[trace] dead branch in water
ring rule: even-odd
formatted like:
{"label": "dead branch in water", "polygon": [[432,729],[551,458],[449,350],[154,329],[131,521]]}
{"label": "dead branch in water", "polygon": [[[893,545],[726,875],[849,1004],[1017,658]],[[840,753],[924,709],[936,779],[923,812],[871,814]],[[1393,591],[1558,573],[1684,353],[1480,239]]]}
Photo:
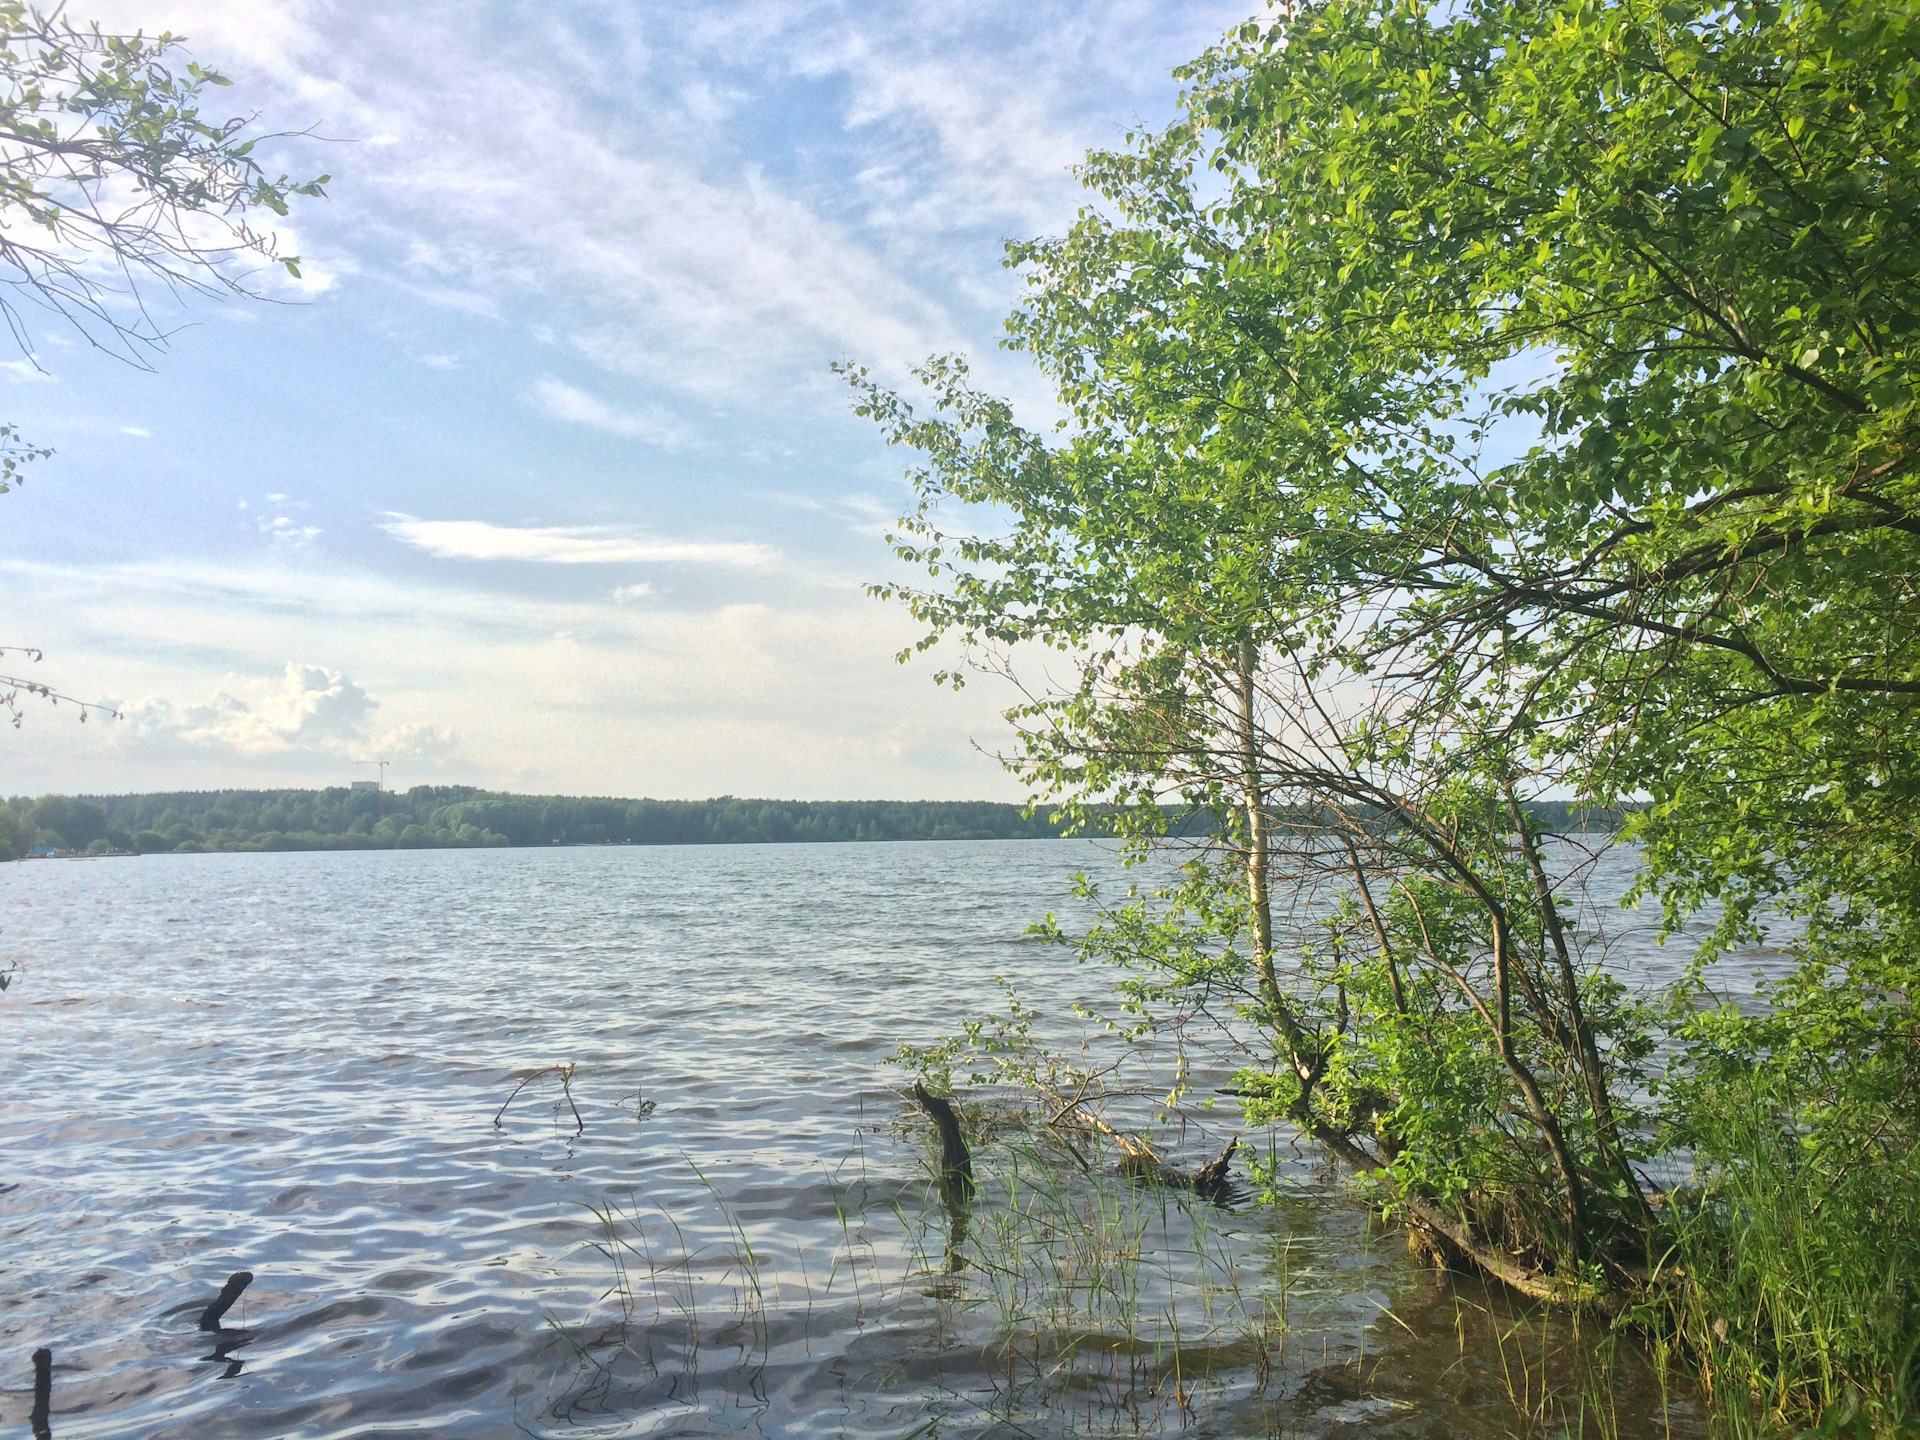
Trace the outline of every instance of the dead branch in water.
{"label": "dead branch in water", "polygon": [[561,1082],[563,1093],[576,1119],[576,1134],[584,1132],[584,1121],[571,1094],[571,1080],[576,1068],[576,1062],[568,1062],[543,1068],[523,1078],[510,1094],[496,1113],[493,1121],[497,1129],[501,1127],[503,1114],[518,1094],[534,1081],[550,1074],[558,1076]]}

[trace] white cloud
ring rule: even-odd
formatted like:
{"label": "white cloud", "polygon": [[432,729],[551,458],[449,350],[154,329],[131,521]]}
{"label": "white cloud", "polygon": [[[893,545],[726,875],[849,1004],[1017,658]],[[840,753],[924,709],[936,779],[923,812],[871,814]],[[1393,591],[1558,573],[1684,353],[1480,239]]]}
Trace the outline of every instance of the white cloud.
{"label": "white cloud", "polygon": [[381,526],[387,533],[438,558],[473,560],[508,560],[555,564],[676,563],[762,568],[772,565],[778,553],[758,543],[690,541],[627,533],[612,527],[509,527],[476,520],[431,521],[400,515]]}
{"label": "white cloud", "polygon": [[401,763],[427,763],[438,767],[464,760],[458,737],[453,730],[439,725],[414,723],[401,726],[380,735],[369,746],[382,758]]}
{"label": "white cloud", "polygon": [[[663,793],[1007,794],[1013,787],[967,746],[1002,730],[984,686],[957,701],[889,659],[921,632],[909,618],[851,593],[885,558],[845,537],[884,529],[892,516],[880,460],[833,448],[852,427],[823,362],[847,354],[885,374],[938,349],[972,349],[983,385],[1020,398],[1026,361],[990,353],[1019,281],[999,268],[998,237],[1058,230],[1083,199],[1064,166],[1133,119],[1162,120],[1175,87],[1165,76],[1255,0],[1158,0],[705,0],[697,6],[413,0],[397,8],[322,0],[89,0],[89,19],[190,35],[190,53],[237,78],[221,105],[345,142],[268,141],[261,153],[277,173],[337,172],[329,200],[297,204],[286,241],[342,292],[309,307],[276,389],[327,397],[322,355],[353,364],[355,335],[380,331],[399,382],[458,408],[420,415],[422,449],[490,406],[437,500],[405,447],[320,469],[235,470],[209,446],[191,481],[221,505],[268,482],[325,494],[332,510],[366,504],[513,517],[535,475],[496,436],[548,445],[579,508],[547,512],[570,519],[643,514],[658,530],[387,516],[391,538],[370,559],[404,579],[353,572],[293,500],[240,506],[256,569],[185,560],[11,570],[8,626],[45,644],[81,693],[227,697],[173,712],[178,761],[120,764],[89,727],[40,727],[9,755],[10,784],[244,783],[256,773],[338,776],[265,741],[290,702],[249,682],[300,655],[359,677],[383,704],[352,754],[465,743],[496,784],[538,762],[554,785]],[[608,472],[540,416],[730,460],[727,469],[648,461],[659,509],[632,509],[631,473]],[[35,557],[211,555],[197,532],[130,526],[104,550],[78,521],[79,546],[34,548]],[[772,486],[811,490],[815,519],[731,520]],[[202,312],[237,323],[288,313],[233,304]],[[251,751],[183,737],[253,736]],[[838,589],[805,577],[827,568],[851,577]],[[523,566],[424,565],[418,556]],[[820,403],[838,429],[795,413]],[[192,346],[168,361],[195,377]]]}
{"label": "white cloud", "polygon": [[[302,251],[312,292],[359,265],[383,269],[369,247],[391,254],[386,276],[418,295],[481,313],[505,296],[542,296],[555,327],[598,363],[686,392],[732,395],[763,389],[770,376],[811,378],[829,360],[850,352],[897,365],[961,341],[944,307],[825,207],[733,156],[716,162],[714,115],[722,90],[687,83],[650,61],[644,30],[661,28],[610,8],[518,14],[510,56],[472,6],[428,3],[401,9],[164,1],[141,7],[142,24],[179,24],[206,58],[242,57],[234,66],[283,123],[318,121],[327,135],[395,137],[396,143],[313,153],[313,163],[343,172],[330,200],[298,209],[302,228],[331,237],[331,244],[286,234],[283,248]],[[133,20],[132,4],[102,0],[113,19]],[[610,32],[598,55],[582,38],[589,30]],[[249,34],[259,11],[271,40]],[[628,111],[609,123],[608,100]]]}
{"label": "white cloud", "polygon": [[542,378],[533,385],[532,395],[539,407],[552,418],[620,435],[634,437],[668,450],[678,449],[691,438],[690,431],[668,412],[657,406],[638,411],[618,409],[596,396],[553,378]]}
{"label": "white cloud", "polygon": [[[806,603],[725,604],[713,608],[540,599],[447,583],[396,582],[340,566],[161,564],[66,567],[0,559],[13,624],[42,644],[64,690],[80,695],[214,696],[202,704],[134,702],[143,722],[76,725],[52,711],[9,737],[7,786],[25,792],[340,783],[358,758],[408,756],[406,783],[434,775],[499,786],[530,784],[588,794],[854,796],[1018,798],[1019,788],[971,743],[995,746],[1012,695],[984,682],[956,696],[927,682],[941,656],[899,667],[890,657],[922,632],[900,610],[834,591],[808,590]],[[323,660],[283,674],[289,653]]]}
{"label": "white cloud", "polygon": [[165,748],[170,745],[223,751],[237,757],[253,758],[297,752],[342,754],[365,736],[371,714],[378,706],[365,690],[339,672],[320,666],[289,661],[276,682],[240,683],[240,696],[224,688],[205,703],[178,707],[163,697],[150,696],[121,704],[122,725],[114,727],[116,740],[142,748]]}
{"label": "white cloud", "polygon": [[333,275],[370,274],[423,300],[488,315],[513,298],[538,300],[546,323],[589,361],[677,392],[737,398],[816,385],[824,362],[848,354],[893,373],[937,350],[985,350],[1019,283],[1000,269],[999,237],[1060,229],[1084,198],[1068,168],[1140,118],[1164,119],[1175,88],[1167,73],[1259,7],[1257,0],[987,0],[958,8],[943,0],[717,0],[685,8],[590,0],[564,6],[477,7],[460,0],[417,0],[403,7],[349,6],[315,0],[94,0],[109,24],[171,27],[192,37],[193,53],[232,68],[244,99],[285,125],[311,123],[351,147],[293,146],[290,169],[339,171],[330,199],[295,211],[319,285]]}
{"label": "white cloud", "polygon": [[137,438],[151,438],[152,432],[148,429],[136,426],[127,425],[120,427],[120,433]]}
{"label": "white cloud", "polygon": [[286,515],[282,514],[270,518],[260,517],[257,522],[259,531],[281,545],[304,546],[322,533],[321,527],[299,524]]}

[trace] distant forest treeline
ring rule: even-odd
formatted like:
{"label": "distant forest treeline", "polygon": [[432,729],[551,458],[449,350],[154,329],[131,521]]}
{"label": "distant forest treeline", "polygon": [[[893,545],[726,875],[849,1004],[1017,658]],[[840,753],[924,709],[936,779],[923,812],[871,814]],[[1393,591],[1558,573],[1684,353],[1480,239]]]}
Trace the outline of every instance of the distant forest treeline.
{"label": "distant forest treeline", "polygon": [[[614,844],[642,845],[843,842],[1051,838],[1063,830],[1043,812],[1028,817],[1019,805],[960,801],[787,801],[726,797],[697,801],[513,795],[464,787],[419,786],[400,793],[348,789],[187,792],[143,795],[18,797],[0,804],[0,859],[18,858],[40,845],[78,853],[442,848]],[[1621,817],[1556,802],[1538,802],[1532,807],[1538,824],[1553,830],[1611,827]]]}
{"label": "distant forest treeline", "polygon": [[190,792],[142,795],[15,798],[0,811],[0,854],[21,854],[40,843],[68,850],[163,852],[542,846],[619,843],[640,845],[1046,838],[1061,833],[1042,813],[1028,818],[1016,804],[946,801],[783,801],[727,797],[698,801],[513,795],[463,787],[418,786],[403,792],[348,789]]}

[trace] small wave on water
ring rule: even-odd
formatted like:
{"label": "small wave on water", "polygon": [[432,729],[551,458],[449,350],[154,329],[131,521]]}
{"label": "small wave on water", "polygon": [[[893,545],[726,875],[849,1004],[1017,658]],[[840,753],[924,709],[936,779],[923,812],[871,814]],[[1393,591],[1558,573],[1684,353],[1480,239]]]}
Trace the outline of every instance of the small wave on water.
{"label": "small wave on water", "polygon": [[[1466,1282],[1436,1281],[1283,1136],[1263,1139],[1294,1193],[1280,1206],[1224,1206],[1044,1170],[1014,1143],[982,1149],[982,1193],[963,1217],[945,1207],[885,1056],[903,1041],[926,1044],[997,1001],[997,975],[1059,1027],[1104,984],[1059,948],[1017,943],[1049,909],[1072,921],[1071,875],[1115,862],[1086,842],[1028,842],[174,856],[0,867],[0,959],[27,966],[0,1004],[6,1056],[0,1151],[0,1428],[30,1434],[33,1349],[52,1350],[52,1409],[37,1433],[78,1437],[621,1436],[728,1432],[896,1436],[1178,1431],[1210,1435],[1495,1435],[1516,1433],[1513,1376],[1578,1356],[1553,1323]],[[1625,1397],[1623,1434],[1687,1435],[1691,1412],[1647,1379]],[[1195,1158],[1218,1150],[1225,1117],[1196,1110],[1181,1144]],[[256,1276],[213,1331],[197,1319],[232,1271]]]}

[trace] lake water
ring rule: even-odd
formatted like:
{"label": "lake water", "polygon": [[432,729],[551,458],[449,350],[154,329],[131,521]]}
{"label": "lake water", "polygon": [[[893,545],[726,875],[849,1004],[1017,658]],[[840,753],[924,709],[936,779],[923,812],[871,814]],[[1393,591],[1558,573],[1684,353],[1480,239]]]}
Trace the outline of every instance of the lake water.
{"label": "lake water", "polygon": [[[961,843],[173,856],[0,866],[0,960],[26,964],[0,1002],[0,1434],[28,1434],[32,1349],[53,1349],[53,1437],[625,1436],[717,1433],[903,1436],[1092,1433],[1313,1436],[1534,1434],[1540,1380],[1578,1368],[1587,1352],[1557,1326],[1470,1282],[1435,1279],[1286,1135],[1256,1137],[1290,1179],[1286,1204],[1221,1206],[1040,1167],[1015,1139],[980,1145],[981,1193],[959,1242],[931,1180],[928,1143],[884,1057],[1001,1003],[994,976],[1007,976],[1055,1034],[1079,1034],[1071,1005],[1104,999],[1104,977],[1022,933],[1049,909],[1072,921],[1071,875],[1115,862],[1086,842]],[[1616,1383],[1622,1435],[1696,1434],[1693,1408],[1629,1366]],[[1216,1151],[1235,1117],[1192,1110],[1173,1141],[1184,1164]],[[217,1334],[197,1329],[198,1309],[238,1269],[257,1276]],[[1676,961],[1631,923],[1619,943],[1650,979]],[[544,1066],[574,1065],[569,1097]]]}

